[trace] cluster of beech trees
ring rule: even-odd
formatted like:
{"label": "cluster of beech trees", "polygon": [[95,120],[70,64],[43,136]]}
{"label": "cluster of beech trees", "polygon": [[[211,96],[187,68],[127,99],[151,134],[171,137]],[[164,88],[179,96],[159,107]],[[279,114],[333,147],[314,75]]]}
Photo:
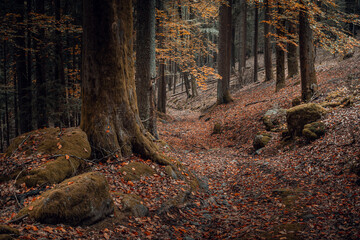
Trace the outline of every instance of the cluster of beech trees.
{"label": "cluster of beech trees", "polygon": [[[314,45],[340,52],[345,51],[359,43],[352,38],[357,29],[358,20],[354,14],[359,8],[359,1],[351,0],[342,1],[324,0],[315,2],[306,0],[294,1],[271,0],[257,1],[240,0],[236,1],[150,0],[123,1],[111,0],[85,0],[81,1],[55,0],[41,1],[31,0],[2,1],[0,35],[2,43],[1,94],[0,114],[1,124],[1,151],[5,148],[11,138],[21,133],[48,126],[68,127],[80,125],[87,134],[93,149],[93,157],[99,157],[117,152],[125,156],[134,152],[163,163],[163,157],[157,153],[151,139],[144,133],[149,132],[156,138],[156,111],[166,113],[166,95],[169,90],[174,93],[180,85],[189,98],[197,95],[197,87],[206,87],[207,80],[218,81],[217,94],[219,104],[230,102],[230,80],[231,69],[238,71],[239,86],[257,80],[257,54],[261,48],[264,53],[266,81],[276,80],[276,91],[285,86],[285,55],[288,61],[288,77],[301,73],[302,99],[308,102],[316,88],[316,78],[314,66]],[[246,60],[250,53],[255,56],[252,81],[245,79]],[[272,59],[275,48],[276,63],[274,69]],[[260,47],[257,39],[262,39]],[[80,100],[80,83],[81,87],[81,105]],[[258,33],[263,28],[263,34]]]}

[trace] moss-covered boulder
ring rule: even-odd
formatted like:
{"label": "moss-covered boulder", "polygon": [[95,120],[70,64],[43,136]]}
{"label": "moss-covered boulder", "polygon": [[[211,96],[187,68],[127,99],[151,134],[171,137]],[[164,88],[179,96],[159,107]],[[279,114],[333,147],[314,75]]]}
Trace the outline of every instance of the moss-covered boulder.
{"label": "moss-covered boulder", "polygon": [[305,125],[303,130],[302,131],[303,136],[309,140],[314,140],[319,138],[325,134],[325,125],[323,122],[319,121],[317,122],[315,122],[308,124]]}
{"label": "moss-covered boulder", "polygon": [[267,131],[275,131],[280,129],[279,127],[285,123],[286,121],[286,109],[274,108],[267,111],[262,118],[262,120],[264,124]]}
{"label": "moss-covered boulder", "polygon": [[119,171],[122,175],[124,179],[124,180],[128,181],[141,180],[139,179],[143,176],[150,176],[156,173],[155,172],[149,165],[141,162],[132,162],[119,169]]}
{"label": "moss-covered boulder", "polygon": [[326,110],[318,104],[312,103],[307,103],[309,104],[304,104],[296,106],[287,110],[286,118],[287,118],[288,129],[291,136],[301,136],[305,125],[316,121],[320,119],[326,112]]}
{"label": "moss-covered boulder", "polygon": [[72,225],[90,225],[98,221],[99,221],[113,213],[114,207],[113,201],[109,193],[109,186],[104,176],[97,172],[89,172],[71,178],[64,181],[52,189],[42,194],[39,199],[35,201],[28,206],[24,208],[19,212],[17,218],[27,214],[30,218],[41,223],[54,224],[58,224],[60,223]]}
{"label": "moss-covered boulder", "polygon": [[253,146],[255,150],[257,150],[266,146],[271,139],[272,138],[271,134],[265,133],[258,133],[255,137],[253,142]]}
{"label": "moss-covered boulder", "polygon": [[125,194],[117,192],[116,192],[112,194],[117,198],[119,198],[121,203],[121,207],[120,212],[125,216],[144,217],[148,215],[149,211],[147,207],[143,204],[143,199],[140,197],[134,194]]}
{"label": "moss-covered boulder", "polygon": [[90,158],[91,149],[85,133],[80,128],[70,128],[66,129],[61,132],[59,128],[49,128],[35,131],[22,135],[15,139],[8,149],[7,154],[10,154],[18,149],[19,152],[19,146],[24,140],[20,139],[29,139],[36,144],[30,148],[30,143],[20,147],[21,151],[25,151],[27,155],[36,154],[58,155],[53,161],[48,162],[37,168],[26,172],[17,180],[16,185],[18,186],[24,183],[29,187],[33,187],[37,185],[58,183],[79,173],[86,165],[84,159]]}
{"label": "moss-covered boulder", "polygon": [[294,98],[292,101],[292,106],[294,107],[300,105],[302,101],[301,102],[301,97],[297,96],[299,97]]}
{"label": "moss-covered boulder", "polygon": [[1,223],[0,228],[0,240],[10,239],[14,239],[14,238],[19,236],[20,235],[20,231],[14,228],[7,225],[2,225]]}

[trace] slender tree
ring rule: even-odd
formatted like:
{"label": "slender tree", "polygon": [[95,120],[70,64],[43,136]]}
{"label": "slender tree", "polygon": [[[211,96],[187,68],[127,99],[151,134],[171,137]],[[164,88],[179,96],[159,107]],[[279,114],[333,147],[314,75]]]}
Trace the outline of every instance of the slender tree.
{"label": "slender tree", "polygon": [[[159,60],[159,69],[158,90],[157,109],[159,112],[166,113],[166,88],[165,67],[165,61],[164,56],[161,56]],[[157,28],[159,35],[158,33],[159,48],[163,50],[165,43],[164,30],[163,23],[164,19],[159,19],[158,22],[158,28]],[[165,10],[164,9],[163,0],[157,0],[157,9],[161,11]]]}
{"label": "slender tree", "polygon": [[317,86],[317,82],[315,68],[315,59],[313,39],[313,34],[310,25],[308,10],[306,6],[306,1],[300,0],[302,7],[299,14],[299,36],[300,58],[301,80],[301,93],[302,99],[305,103],[310,100],[316,90]]}
{"label": "slender tree", "polygon": [[254,66],[253,81],[256,82],[258,81],[258,30],[259,32],[258,25],[258,20],[259,16],[258,11],[259,11],[258,6],[259,8],[257,1],[255,1],[254,12],[254,43],[253,47],[254,57]]}
{"label": "slender tree", "polygon": [[[288,43],[287,50],[287,57],[288,73],[288,77],[290,78],[298,74],[299,73],[298,56],[298,48],[295,44],[291,43]],[[290,22],[288,22],[288,31],[291,36],[293,36],[297,34],[297,29],[296,25]]]}
{"label": "slender tree", "polygon": [[270,35],[271,29],[270,21],[271,19],[270,11],[269,0],[265,0],[264,2],[265,6],[265,12],[264,31],[264,55],[265,75],[265,81],[269,81],[273,80],[272,62],[272,58],[271,39]]}
{"label": "slender tree", "polygon": [[153,142],[144,135],[144,128],[138,113],[134,71],[132,32],[133,32],[132,0],[85,0],[83,4],[83,40],[82,83],[82,92],[81,127],[86,133],[92,148],[92,156],[98,158],[117,152],[123,156],[128,156],[132,153],[137,153],[146,159],[151,159],[161,164],[168,164],[164,157],[159,154]]}
{"label": "slender tree", "polygon": [[[281,42],[278,42],[276,46],[276,91],[279,91],[280,89],[285,87],[285,53]],[[284,37],[285,20],[281,19],[278,21],[280,22],[278,26],[277,27],[277,34],[280,38]],[[283,7],[279,2],[278,5],[278,12],[280,17],[282,17],[283,9],[284,5]]]}
{"label": "slender tree", "polygon": [[142,120],[144,126],[153,136],[157,137],[156,119],[154,105],[153,86],[152,82],[155,78],[156,69],[155,68],[155,0],[138,0],[136,5],[137,15],[136,47],[136,88],[140,119]]}
{"label": "slender tree", "polygon": [[217,100],[218,104],[228,103],[232,101],[229,90],[230,80],[230,73],[231,37],[232,36],[231,31],[231,0],[225,4],[221,4],[219,12],[220,23],[219,30],[219,51],[218,68],[221,79],[218,79],[217,90]]}
{"label": "slender tree", "polygon": [[244,85],[244,76],[246,65],[246,58],[247,38],[247,1],[245,0],[240,0],[240,14],[239,35],[239,78],[238,80],[240,85]]}

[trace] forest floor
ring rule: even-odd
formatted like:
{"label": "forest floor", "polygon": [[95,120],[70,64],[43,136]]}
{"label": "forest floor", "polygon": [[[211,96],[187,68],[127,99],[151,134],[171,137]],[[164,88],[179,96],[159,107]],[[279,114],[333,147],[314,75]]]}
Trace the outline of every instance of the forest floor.
{"label": "forest floor", "polygon": [[[161,214],[156,211],[166,199],[173,196],[183,188],[183,181],[164,178],[162,167],[153,166],[159,174],[130,184],[122,181],[116,173],[118,160],[110,160],[106,163],[92,167],[106,175],[112,192],[119,191],[137,192],[147,203],[151,215],[141,218],[131,217],[120,223],[110,221],[87,227],[72,227],[64,225],[47,225],[35,223],[28,219],[11,225],[21,231],[20,239],[188,239],[360,239],[360,194],[359,177],[350,171],[352,161],[359,160],[360,150],[360,102],[356,101],[349,107],[338,107],[327,113],[322,119],[326,126],[326,134],[321,138],[310,143],[301,137],[288,144],[281,144],[281,133],[272,133],[273,137],[271,141],[265,148],[255,152],[252,145],[255,134],[265,129],[261,120],[266,111],[276,106],[287,109],[291,107],[291,101],[300,94],[299,76],[287,80],[287,86],[275,94],[275,82],[266,82],[254,83],[232,92],[234,103],[217,106],[208,113],[200,112],[215,102],[215,95],[205,90],[195,99],[186,99],[182,94],[170,98],[168,118],[160,120],[158,125],[160,138],[168,144],[162,145],[162,151],[179,160],[203,180],[204,191],[193,192],[188,202],[179,208],[172,208]],[[314,102],[322,102],[331,92],[346,95],[360,92],[360,55],[358,51],[353,57],[345,60],[329,57],[318,63],[316,67],[320,92]],[[13,217],[17,209],[15,200],[1,201],[0,224],[4,223]],[[0,184],[2,197],[14,193],[14,181]],[[220,134],[212,134],[215,123],[219,123],[223,126]],[[143,161],[151,165],[152,163],[133,157],[127,161]],[[24,202],[32,202],[31,197]]]}

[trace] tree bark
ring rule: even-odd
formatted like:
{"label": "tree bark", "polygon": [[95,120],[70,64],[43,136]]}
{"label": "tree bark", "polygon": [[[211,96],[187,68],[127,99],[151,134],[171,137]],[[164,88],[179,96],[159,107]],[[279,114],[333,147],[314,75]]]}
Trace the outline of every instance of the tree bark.
{"label": "tree bark", "polygon": [[244,75],[246,67],[246,58],[247,38],[247,4],[246,0],[240,0],[240,13],[239,42],[240,46],[239,47],[239,77],[238,81],[240,85],[244,85]]}
{"label": "tree bark", "polygon": [[264,55],[265,75],[265,81],[270,81],[274,79],[272,68],[272,59],[271,40],[271,36],[270,38],[269,34],[271,31],[271,25],[268,23],[271,19],[270,13],[269,0],[265,0],[264,5],[265,3],[265,14],[264,33]]}
{"label": "tree bark", "polygon": [[219,24],[219,54],[218,69],[219,75],[223,78],[218,79],[217,90],[217,100],[218,104],[228,103],[232,101],[232,99],[229,91],[230,77],[231,41],[232,34],[231,33],[231,2],[232,1],[228,2],[228,6],[224,4],[221,4],[219,12],[220,23]]}
{"label": "tree bark", "polygon": [[[159,112],[166,113],[166,88],[165,67],[165,60],[162,56],[160,60],[159,59],[160,64],[159,68],[159,72],[158,93],[158,101],[157,108]],[[158,24],[158,32],[160,33],[159,40],[159,48],[163,48],[165,39],[162,35],[164,32],[164,30],[161,23],[162,19],[159,19]],[[162,0],[158,0],[158,8],[159,10],[163,10],[164,8]]]}
{"label": "tree bark", "polygon": [[138,0],[136,5],[137,13],[136,51],[136,88],[139,113],[140,118],[144,126],[153,136],[157,137],[155,109],[154,110],[152,84],[154,76],[151,62],[155,60],[155,0]]}
{"label": "tree bark", "polygon": [[317,89],[317,82],[315,68],[315,58],[313,40],[313,34],[311,29],[305,1],[301,0],[300,2],[303,6],[299,14],[299,35],[300,57],[301,83],[301,92],[302,100],[305,102],[309,101],[314,93]]}
{"label": "tree bark", "polygon": [[[280,43],[277,43],[276,48],[276,92],[285,87],[285,53],[281,46],[280,47]],[[284,20],[280,19],[279,21],[279,25],[277,29],[277,34],[280,38],[284,36],[283,28],[285,27],[285,23]],[[280,17],[283,12],[282,6],[278,3],[278,9]]]}
{"label": "tree bark", "polygon": [[254,16],[254,44],[253,48],[254,56],[254,68],[253,77],[253,81],[256,82],[258,81],[258,44],[258,5],[259,4],[255,3],[255,7],[254,12],[255,10]]}
{"label": "tree bark", "polygon": [[[298,74],[299,72],[298,59],[297,46],[291,43],[288,43],[287,55],[288,71],[288,77],[290,78]],[[290,22],[289,21],[289,26],[288,28],[289,34],[296,34],[297,30],[296,25]]]}
{"label": "tree bark", "polygon": [[10,131],[9,112],[9,103],[7,86],[8,82],[7,75],[7,43],[4,39],[3,44],[3,57],[4,59],[3,64],[3,68],[4,84],[6,88],[4,93],[5,107],[5,115],[6,133],[6,145],[9,146],[10,144]]}
{"label": "tree bark", "polygon": [[[25,34],[23,29],[20,29],[17,34],[16,43],[18,47],[17,52],[16,70],[18,83],[19,110],[19,120],[20,134],[31,131],[32,129],[31,125],[32,115],[32,108],[31,101],[32,97],[31,84],[31,79],[27,79],[25,46]],[[18,22],[23,22],[24,20],[25,9],[24,6],[24,0],[16,0],[16,13],[19,14]]]}
{"label": "tree bark", "polygon": [[123,156],[128,156],[132,153],[138,153],[145,159],[150,159],[161,164],[170,164],[158,151],[153,142],[144,135],[146,133],[138,113],[134,71],[132,32],[133,33],[132,0],[119,1],[115,0],[85,0],[83,6],[83,36],[82,87],[82,117],[80,126],[86,133],[92,148],[92,157],[99,158],[117,152]]}
{"label": "tree bark", "polygon": [[[44,48],[45,34],[44,29],[40,28],[38,31],[38,37],[39,41],[35,41],[35,46],[34,46],[36,50],[35,54],[36,66],[35,64],[36,72],[36,82],[37,94],[36,98],[37,112],[37,127],[39,128],[48,127],[47,109],[46,104],[47,97],[46,78],[46,72],[45,74],[46,65],[44,53]],[[36,0],[36,10],[38,14],[44,14],[45,10],[44,1],[42,0]]]}

